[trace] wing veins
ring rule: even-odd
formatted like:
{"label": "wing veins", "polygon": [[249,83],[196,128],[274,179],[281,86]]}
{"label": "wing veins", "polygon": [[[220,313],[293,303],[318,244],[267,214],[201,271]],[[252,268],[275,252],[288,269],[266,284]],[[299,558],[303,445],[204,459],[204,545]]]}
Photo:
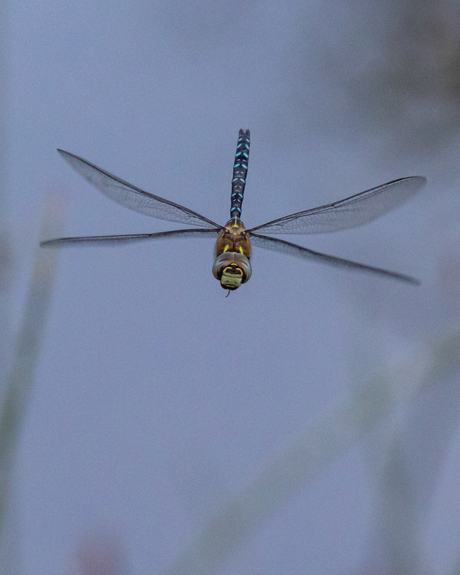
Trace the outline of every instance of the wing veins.
{"label": "wing veins", "polygon": [[406,282],[415,285],[420,285],[420,280],[407,275],[363,264],[314,251],[299,245],[276,238],[272,238],[267,236],[251,233],[251,242],[254,246],[294,256],[319,262],[346,268],[370,273]]}
{"label": "wing veins", "polygon": [[89,236],[67,237],[53,239],[44,241],[40,243],[40,247],[55,247],[90,244],[99,245],[122,245],[130,242],[151,239],[163,239],[173,237],[206,237],[212,234],[217,234],[219,230],[191,229],[186,229],[182,230],[175,230],[146,234],[128,234],[100,236]]}
{"label": "wing veins", "polygon": [[80,157],[63,150],[57,149],[62,157],[83,177],[105,195],[117,203],[148,216],[169,221],[191,224],[221,230],[222,226],[190,209],[166,199],[147,192],[135,186]]}
{"label": "wing veins", "polygon": [[395,180],[335,202],[285,216],[247,230],[250,232],[261,231],[272,234],[293,233],[322,233],[338,231],[344,229],[358,226],[373,220],[405,202],[413,195],[426,183],[426,179],[419,175]]}

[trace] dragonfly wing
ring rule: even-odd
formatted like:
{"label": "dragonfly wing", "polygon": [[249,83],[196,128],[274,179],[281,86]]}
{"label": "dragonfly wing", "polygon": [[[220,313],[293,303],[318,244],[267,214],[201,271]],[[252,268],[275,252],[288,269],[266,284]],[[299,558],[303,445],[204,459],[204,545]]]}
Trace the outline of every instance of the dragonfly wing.
{"label": "dragonfly wing", "polygon": [[413,176],[392,181],[337,202],[289,215],[253,228],[247,231],[258,231],[272,234],[309,234],[333,232],[362,225],[375,219],[403,203],[420,190],[426,182],[426,178],[419,176]]}
{"label": "dragonfly wing", "polygon": [[266,249],[298,257],[354,270],[362,271],[403,281],[413,284],[419,285],[420,281],[413,277],[366,265],[340,258],[316,252],[286,241],[252,233],[251,232],[250,237],[252,245]]}
{"label": "dragonfly wing", "polygon": [[187,229],[185,230],[175,230],[163,232],[147,234],[135,234],[119,235],[97,236],[71,237],[60,238],[44,241],[40,243],[40,247],[57,247],[73,245],[121,245],[135,241],[144,240],[186,237],[212,237],[218,234],[218,230]]}
{"label": "dragonfly wing", "polygon": [[194,225],[210,229],[221,229],[221,226],[201,215],[185,207],[142,190],[115,176],[84,159],[62,150],[58,150],[62,157],[80,174],[89,182],[109,198],[118,203],[135,211],[152,217],[169,221]]}

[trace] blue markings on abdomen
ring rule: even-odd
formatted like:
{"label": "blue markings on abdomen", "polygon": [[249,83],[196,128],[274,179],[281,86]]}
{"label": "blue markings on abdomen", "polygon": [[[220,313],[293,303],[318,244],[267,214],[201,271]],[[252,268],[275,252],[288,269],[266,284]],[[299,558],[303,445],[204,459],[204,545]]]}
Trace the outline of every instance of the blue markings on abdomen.
{"label": "blue markings on abdomen", "polygon": [[241,208],[244,196],[244,192],[246,181],[248,166],[250,139],[250,131],[241,129],[239,134],[233,172],[231,202],[230,216],[232,218],[241,216]]}

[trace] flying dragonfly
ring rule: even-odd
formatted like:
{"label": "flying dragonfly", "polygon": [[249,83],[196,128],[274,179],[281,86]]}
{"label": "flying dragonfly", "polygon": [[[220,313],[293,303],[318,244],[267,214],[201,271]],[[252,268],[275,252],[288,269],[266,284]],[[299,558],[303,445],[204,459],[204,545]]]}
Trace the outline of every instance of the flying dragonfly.
{"label": "flying dragonfly", "polygon": [[185,238],[216,237],[214,264],[212,270],[214,276],[225,290],[235,290],[250,279],[252,273],[250,249],[254,246],[310,260],[387,277],[418,285],[420,280],[406,275],[317,252],[281,239],[270,237],[264,234],[313,234],[333,232],[362,225],[375,219],[403,203],[416,193],[426,182],[425,177],[415,176],[398,179],[335,202],[282,217],[258,226],[246,229],[241,219],[242,208],[248,168],[250,141],[250,131],[241,129],[239,133],[233,170],[230,218],[224,226],[220,225],[188,208],[142,190],[115,176],[82,158],[62,150],[57,150],[67,162],[90,183],[112,200],[137,212],[156,218],[197,227],[156,233],[98,236],[68,237],[43,241],[40,246],[51,247],[88,244],[93,245],[124,244],[141,240],[155,240],[181,237]]}

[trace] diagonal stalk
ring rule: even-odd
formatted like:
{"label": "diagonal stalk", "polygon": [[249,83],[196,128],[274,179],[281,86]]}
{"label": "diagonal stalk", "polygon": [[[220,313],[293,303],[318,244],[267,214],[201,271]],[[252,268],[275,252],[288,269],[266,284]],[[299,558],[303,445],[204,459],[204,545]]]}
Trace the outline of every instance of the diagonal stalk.
{"label": "diagonal stalk", "polygon": [[399,406],[430,386],[443,381],[460,370],[460,325],[438,337],[424,342],[401,361],[382,370],[359,385],[347,396],[336,401],[305,428],[300,430],[296,438],[283,452],[273,459],[245,489],[227,503],[204,527],[191,544],[162,574],[167,575],[202,575],[213,572],[270,517],[284,504],[298,493],[321,472],[324,467],[361,437],[376,427]]}
{"label": "diagonal stalk", "polygon": [[[11,481],[14,470],[15,458],[32,389],[37,361],[51,296],[57,261],[57,251],[39,249],[37,244],[37,252],[28,290],[24,312],[9,372],[5,377],[3,400],[0,410],[0,544],[5,538],[4,529],[12,488]],[[46,206],[43,227],[43,236],[59,232],[64,213],[54,203]]]}

